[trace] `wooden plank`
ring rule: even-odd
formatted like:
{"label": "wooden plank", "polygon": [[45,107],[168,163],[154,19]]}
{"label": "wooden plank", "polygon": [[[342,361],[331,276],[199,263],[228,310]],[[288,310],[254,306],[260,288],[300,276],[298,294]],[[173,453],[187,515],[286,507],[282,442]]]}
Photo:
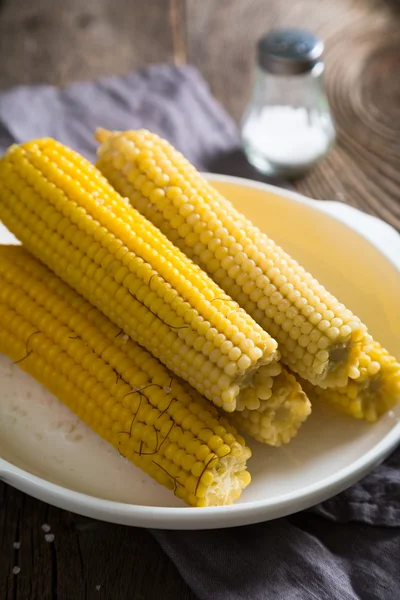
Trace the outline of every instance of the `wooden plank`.
{"label": "wooden plank", "polygon": [[[337,125],[338,137],[335,149],[308,175],[298,182],[297,187],[302,192],[322,198],[344,201],[380,217],[400,230],[400,147],[398,143],[400,132],[399,96],[400,90],[400,35],[400,13],[384,3],[355,3],[352,10],[341,13],[336,20],[324,26],[323,31],[327,47],[326,59],[327,69],[326,82],[329,99]],[[318,180],[317,187],[313,184]]]}
{"label": "wooden plank", "polygon": [[[85,518],[50,506],[34,499],[0,482],[0,598],[19,600],[78,600],[91,599],[146,600],[152,598],[160,598],[167,600],[195,600],[194,596],[157,543],[146,530],[113,525]],[[55,535],[53,543],[46,541],[42,525],[51,525],[51,533]],[[21,571],[15,576],[12,571],[17,565]],[[13,547],[16,542],[20,544],[19,550]]]}
{"label": "wooden plank", "polygon": [[258,38],[277,21],[280,9],[279,2],[265,2],[265,0],[254,0],[250,2],[238,0],[203,0],[199,2],[195,0],[186,0],[185,15],[188,45],[187,49],[188,61],[196,65],[210,84],[212,91],[235,119],[239,120],[251,89],[252,72],[255,60],[255,44]]}
{"label": "wooden plank", "polygon": [[166,0],[154,0],[144,3],[140,0],[65,0],[58,2],[51,0],[3,0],[0,10],[0,51],[2,65],[0,71],[0,89],[23,83],[27,84],[44,82],[61,85],[73,80],[96,78],[103,75],[117,75],[151,63],[171,61],[173,57],[173,48],[171,32],[169,25],[169,6]]}

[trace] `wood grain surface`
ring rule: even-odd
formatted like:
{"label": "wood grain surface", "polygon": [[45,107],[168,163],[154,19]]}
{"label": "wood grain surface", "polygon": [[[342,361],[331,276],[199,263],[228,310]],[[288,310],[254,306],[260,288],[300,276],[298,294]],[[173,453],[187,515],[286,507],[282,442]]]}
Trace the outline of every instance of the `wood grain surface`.
{"label": "wood grain surface", "polygon": [[[34,499],[0,482],[0,600],[92,600],[193,600],[195,597],[179,575],[171,561],[164,555],[157,543],[146,530],[113,525],[88,519],[50,506]],[[54,534],[54,541],[46,541],[45,532],[42,527],[47,525],[51,528],[50,535]],[[12,574],[15,567],[20,567],[20,572],[16,575]],[[14,548],[14,544],[19,544],[19,548]]]}
{"label": "wood grain surface", "polygon": [[[62,0],[0,0],[0,89],[24,83],[47,83],[62,85],[74,80],[95,78],[102,75],[119,74],[155,62],[189,62],[197,66],[226,110],[239,122],[251,89],[255,42],[262,33],[275,26],[298,26],[311,28],[322,36],[326,44],[326,86],[338,128],[338,141],[333,150],[314,170],[293,184],[300,192],[317,198],[341,200],[380,216],[400,230],[400,3],[396,0],[184,0]],[[82,518],[32,499],[0,482],[0,600],[161,599],[187,600],[195,597],[149,533],[143,530],[110,525]],[[225,161],[220,170],[253,175],[243,163]],[[53,542],[46,541],[42,526],[47,523],[55,537]],[[13,574],[14,567],[20,567],[19,574]]]}
{"label": "wood grain surface", "polygon": [[[261,34],[271,27],[290,26],[310,28],[320,34],[326,45],[326,86],[338,130],[338,140],[334,149],[315,169],[294,184],[298,191],[315,198],[343,201],[386,220],[400,230],[400,2],[379,0],[303,0],[296,2],[285,0],[269,2],[253,2],[203,0],[199,2],[188,0],[186,17],[188,60],[197,66],[209,82],[215,95],[234,117],[239,120],[251,89],[255,42]],[[201,36],[199,28],[208,34]]]}

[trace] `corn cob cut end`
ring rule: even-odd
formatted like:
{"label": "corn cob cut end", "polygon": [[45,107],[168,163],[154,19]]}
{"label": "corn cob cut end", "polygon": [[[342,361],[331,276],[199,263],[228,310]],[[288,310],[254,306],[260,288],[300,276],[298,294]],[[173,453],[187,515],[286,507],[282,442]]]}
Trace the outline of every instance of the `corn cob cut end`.
{"label": "corn cob cut end", "polygon": [[260,442],[273,446],[280,446],[289,442],[295,437],[302,424],[311,413],[311,404],[301,386],[292,374],[283,368],[280,374],[274,378],[274,383],[272,387],[272,394],[269,400],[257,410],[250,411],[246,409],[240,412],[236,412],[231,416],[232,422],[238,429],[250,435]]}
{"label": "corn cob cut end", "polygon": [[320,376],[314,377],[310,376],[308,380],[315,385],[319,385],[322,389],[341,387],[345,386],[349,380],[353,380],[358,378],[360,374],[359,365],[366,334],[365,326],[355,321],[351,324],[352,330],[348,339],[330,347],[327,353],[327,358]]}
{"label": "corn cob cut end", "polygon": [[184,387],[159,361],[133,341],[117,335],[115,325],[35,259],[21,246],[0,246],[0,350],[52,392],[91,428],[127,458],[191,506],[200,507],[230,504],[237,499],[251,480],[245,463],[252,453],[233,427],[225,427],[220,423],[216,408],[188,386]]}
{"label": "corn cob cut end", "polygon": [[369,422],[376,422],[381,416],[400,402],[400,363],[375,341],[370,346],[368,341],[359,360],[358,378],[349,381],[347,385],[331,389],[323,389],[317,386],[313,388],[307,384],[303,384],[311,397],[323,402],[327,402],[342,412],[357,419],[363,419]]}

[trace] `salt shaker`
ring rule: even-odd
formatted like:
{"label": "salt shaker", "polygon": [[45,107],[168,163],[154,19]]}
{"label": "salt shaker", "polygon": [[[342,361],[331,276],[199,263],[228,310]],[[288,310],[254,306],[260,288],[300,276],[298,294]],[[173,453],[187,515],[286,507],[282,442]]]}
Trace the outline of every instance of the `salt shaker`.
{"label": "salt shaker", "polygon": [[322,41],[311,32],[294,29],[272,30],[259,40],[255,82],[252,97],[245,113],[242,123],[242,139],[244,149],[249,161],[253,166],[266,175],[275,176],[293,177],[301,174],[327,153],[335,138],[335,129],[323,85],[324,64],[322,59],[324,47]]}

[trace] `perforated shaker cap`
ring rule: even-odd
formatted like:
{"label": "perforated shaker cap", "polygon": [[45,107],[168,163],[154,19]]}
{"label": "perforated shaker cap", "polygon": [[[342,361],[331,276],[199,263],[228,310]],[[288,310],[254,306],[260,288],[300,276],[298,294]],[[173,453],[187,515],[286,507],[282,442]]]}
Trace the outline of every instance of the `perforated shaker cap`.
{"label": "perforated shaker cap", "polygon": [[316,35],[309,31],[297,29],[281,29],[277,30],[272,30],[260,39],[258,43],[258,62],[261,68],[264,70],[277,75],[296,75],[303,74],[312,70],[315,65],[321,60],[324,49],[324,44]]}

